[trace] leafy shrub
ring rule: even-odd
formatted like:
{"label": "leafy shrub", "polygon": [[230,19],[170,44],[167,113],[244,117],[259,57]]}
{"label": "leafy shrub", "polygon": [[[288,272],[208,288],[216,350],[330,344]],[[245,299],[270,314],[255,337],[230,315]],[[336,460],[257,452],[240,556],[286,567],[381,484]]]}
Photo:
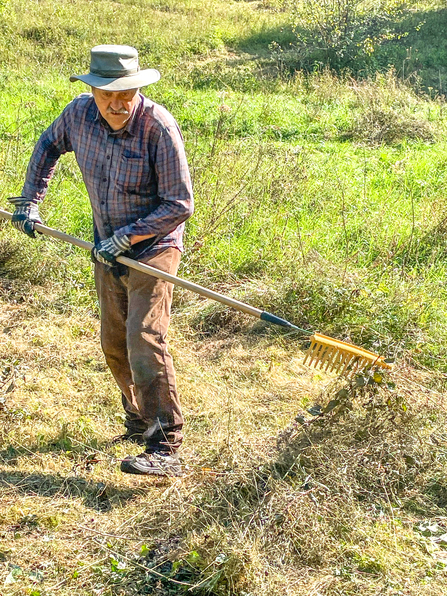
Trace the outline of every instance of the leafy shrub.
{"label": "leafy shrub", "polygon": [[322,65],[337,69],[348,68],[356,70],[363,69],[368,72],[374,64],[374,54],[378,46],[387,41],[407,35],[396,31],[396,25],[412,2],[398,3],[394,0],[380,0],[376,2],[365,0],[304,0],[299,3],[295,3],[292,9],[293,25],[297,41],[297,55],[299,59],[298,67],[311,69],[318,65]]}

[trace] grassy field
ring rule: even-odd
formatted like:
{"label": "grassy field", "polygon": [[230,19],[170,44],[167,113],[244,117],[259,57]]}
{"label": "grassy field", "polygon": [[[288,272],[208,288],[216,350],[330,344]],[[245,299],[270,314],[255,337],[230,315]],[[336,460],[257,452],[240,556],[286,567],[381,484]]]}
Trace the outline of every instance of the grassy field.
{"label": "grassy field", "polygon": [[[123,429],[120,397],[100,352],[98,315],[89,254],[46,238],[30,240],[0,223],[0,594],[110,596],[192,594],[247,596],[410,596],[447,594],[446,290],[447,259],[446,178],[447,148],[445,6],[435,2],[386,3],[355,46],[316,47],[318,31],[307,15],[315,2],[160,0],[0,0],[0,85],[3,108],[0,117],[0,205],[9,210],[6,197],[19,194],[32,148],[40,133],[84,86],[67,82],[70,74],[87,71],[90,47],[100,43],[127,43],[138,47],[142,65],[160,69],[163,78],[145,92],[173,112],[183,130],[194,183],[197,211],[189,223],[180,275],[285,317],[306,329],[319,330],[385,354],[395,360],[395,370],[385,378],[362,376],[351,382],[302,366],[303,336],[273,329],[184,291],[176,290],[170,338],[187,425],[182,456],[186,473],[182,479],[146,479],[121,475],[118,462],[130,449],[111,441]],[[73,155],[62,158],[41,211],[48,225],[91,241],[90,203]],[[354,27],[361,34],[363,15]]]}

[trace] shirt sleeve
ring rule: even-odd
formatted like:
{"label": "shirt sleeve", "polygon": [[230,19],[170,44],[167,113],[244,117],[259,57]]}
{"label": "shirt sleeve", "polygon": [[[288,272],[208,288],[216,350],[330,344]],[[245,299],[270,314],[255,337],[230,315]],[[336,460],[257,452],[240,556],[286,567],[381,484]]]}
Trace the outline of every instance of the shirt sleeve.
{"label": "shirt sleeve", "polygon": [[159,206],[147,216],[139,219],[134,223],[123,227],[115,231],[116,236],[131,235],[145,235],[164,236],[172,231],[192,215],[194,209],[192,187],[182,136],[178,127],[175,123],[160,129],[156,145],[154,165],[158,186],[158,197],[161,202]]}
{"label": "shirt sleeve", "polygon": [[48,185],[53,175],[58,160],[61,155],[67,152],[73,151],[70,139],[70,132],[73,108],[73,102],[64,109],[61,114],[40,137],[35,147],[28,166],[24,186],[22,190],[22,196],[36,203],[41,202],[44,198],[48,189]]}

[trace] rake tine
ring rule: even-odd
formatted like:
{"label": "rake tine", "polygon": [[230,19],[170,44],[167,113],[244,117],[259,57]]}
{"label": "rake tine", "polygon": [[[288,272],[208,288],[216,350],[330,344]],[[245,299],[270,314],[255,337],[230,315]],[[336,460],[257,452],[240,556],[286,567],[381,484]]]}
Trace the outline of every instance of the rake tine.
{"label": "rake tine", "polygon": [[344,364],[344,366],[341,374],[344,375],[345,375],[347,371],[350,364],[355,357],[354,355],[347,353],[346,353],[343,364]]}
{"label": "rake tine", "polygon": [[314,351],[317,343],[315,339],[311,337],[311,343],[305,354],[305,357],[302,364],[306,364],[309,359],[308,365],[311,366]]}
{"label": "rake tine", "polygon": [[325,365],[324,370],[327,371],[332,369],[333,365],[336,360],[337,354],[337,350],[332,347],[331,346],[328,350],[325,360]]}
{"label": "rake tine", "polygon": [[325,346],[321,346],[317,351],[315,356],[316,360],[315,365],[316,366],[321,370],[323,369],[327,356],[329,349],[329,348]]}
{"label": "rake tine", "polygon": [[344,355],[343,362],[343,367],[344,365],[343,373],[347,367],[348,367],[354,356],[350,353],[347,350]]}
{"label": "rake tine", "polygon": [[359,358],[355,361],[352,373],[354,375],[358,373],[362,370],[363,370],[363,366],[365,361],[365,359],[361,357],[357,357]]}
{"label": "rake tine", "polygon": [[341,369],[340,373],[341,375],[345,375],[354,357],[356,357],[351,354],[352,353],[346,352],[341,363]]}
{"label": "rake tine", "polygon": [[356,360],[354,361],[353,370],[353,375],[357,374],[361,369],[363,359],[361,358],[363,357],[358,356]]}
{"label": "rake tine", "polygon": [[348,366],[347,367],[347,371],[346,371],[348,376],[352,375],[357,365],[359,357],[357,356],[359,355],[353,355],[349,362]]}
{"label": "rake tine", "polygon": [[326,369],[326,371],[331,372],[337,371],[338,367],[339,355],[337,349],[333,350],[332,355],[331,361]]}
{"label": "rake tine", "polygon": [[343,365],[347,353],[346,352],[343,348],[337,348],[337,355],[336,359],[335,359],[332,367],[331,372],[335,372],[338,373]]}
{"label": "rake tine", "polygon": [[345,366],[342,374],[347,376],[348,378],[351,373],[352,367],[352,365],[356,357],[355,354],[348,354],[348,355],[345,362]]}
{"label": "rake tine", "polygon": [[306,365],[311,366],[311,355],[313,347],[314,344],[312,342],[305,354],[305,359],[304,357],[303,364]]}
{"label": "rake tine", "polygon": [[323,370],[327,370],[327,367],[330,363],[332,355],[332,347],[329,346],[320,352],[321,356],[320,361],[320,369]]}
{"label": "rake tine", "polygon": [[338,353],[337,349],[332,347],[331,349],[330,358],[325,369],[327,371],[332,371],[336,366],[338,357]]}
{"label": "rake tine", "polygon": [[326,347],[316,341],[315,341],[313,345],[312,347],[311,345],[312,351],[310,357],[309,366],[317,366],[321,361],[321,356]]}
{"label": "rake tine", "polygon": [[342,364],[344,356],[344,351],[339,349],[337,349],[336,354],[336,358],[335,356],[331,370],[331,372],[333,372],[338,373]]}
{"label": "rake tine", "polygon": [[336,356],[334,359],[333,364],[331,368],[331,372],[333,372],[338,373],[340,369],[343,364],[343,360],[345,356],[345,352],[341,349],[337,349],[336,352]]}
{"label": "rake tine", "polygon": [[327,351],[325,355],[325,359],[322,365],[322,369],[324,368],[325,371],[329,371],[328,370],[332,365],[336,356],[336,351],[334,348],[330,347]]}

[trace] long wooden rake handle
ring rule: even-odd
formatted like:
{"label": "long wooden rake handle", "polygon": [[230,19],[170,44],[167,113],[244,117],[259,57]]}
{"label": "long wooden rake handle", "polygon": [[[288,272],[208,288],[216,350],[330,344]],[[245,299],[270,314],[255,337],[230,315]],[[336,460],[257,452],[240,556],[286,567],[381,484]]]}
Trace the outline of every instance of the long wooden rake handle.
{"label": "long wooden rake handle", "polygon": [[[172,275],[145,264],[123,256],[119,256],[117,261],[131,268],[141,272],[163,280],[211,299],[268,322],[292,329],[298,330],[311,336],[311,332],[299,328],[288,321],[272,314],[216,292],[194,283]],[[49,227],[36,223],[35,228],[37,231],[47,236],[53,237],[83,249],[91,251],[94,245],[91,243],[69,235]],[[0,210],[0,219],[11,220],[12,214],[6,211]]]}
{"label": "long wooden rake handle", "polygon": [[[384,360],[383,356],[375,354],[357,346],[333,339],[324,335],[299,328],[288,321],[239,301],[213,291],[194,283],[164,272],[158,269],[126,257],[122,256],[117,258],[118,262],[138,271],[163,280],[211,299],[267,322],[298,331],[311,336],[311,343],[305,357],[304,363],[322,368],[327,371],[344,374],[347,376],[351,376],[365,368],[376,366],[387,369],[392,369],[391,365]],[[91,252],[93,244],[40,224],[36,223],[34,228],[42,234],[53,237]],[[0,219],[11,220],[12,214],[0,209]]]}

